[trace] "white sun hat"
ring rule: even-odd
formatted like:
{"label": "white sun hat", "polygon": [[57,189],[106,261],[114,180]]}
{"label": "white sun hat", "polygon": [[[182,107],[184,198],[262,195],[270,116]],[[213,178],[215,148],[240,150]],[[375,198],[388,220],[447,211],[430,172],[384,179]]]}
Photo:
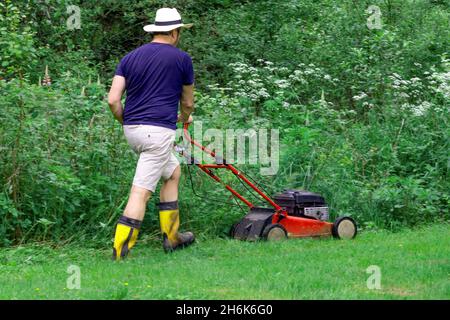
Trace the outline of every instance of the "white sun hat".
{"label": "white sun hat", "polygon": [[154,24],[144,26],[144,30],[147,32],[165,32],[170,31],[176,29],[180,27],[189,28],[194,24],[183,24],[181,17],[176,8],[162,8],[157,10]]}

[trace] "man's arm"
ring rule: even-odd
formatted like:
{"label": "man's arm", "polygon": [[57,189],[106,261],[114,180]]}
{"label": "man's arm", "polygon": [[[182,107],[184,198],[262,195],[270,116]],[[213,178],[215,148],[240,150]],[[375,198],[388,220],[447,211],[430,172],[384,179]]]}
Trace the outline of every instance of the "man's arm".
{"label": "man's arm", "polygon": [[190,117],[190,115],[194,110],[194,86],[193,84],[191,85],[184,85],[183,88],[180,103],[180,115],[178,121],[180,121],[184,123],[188,122],[192,122],[192,117]]}
{"label": "man's arm", "polygon": [[123,107],[121,101],[122,96],[125,89],[125,77],[116,75],[114,76],[110,91],[108,97],[108,103],[111,111],[116,119],[121,123],[123,123]]}

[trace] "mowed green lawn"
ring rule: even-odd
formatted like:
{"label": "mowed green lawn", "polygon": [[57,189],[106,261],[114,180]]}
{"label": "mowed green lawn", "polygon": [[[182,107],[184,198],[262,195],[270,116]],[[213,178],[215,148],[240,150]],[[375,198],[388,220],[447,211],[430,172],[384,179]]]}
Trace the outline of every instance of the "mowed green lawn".
{"label": "mowed green lawn", "polygon": [[[166,255],[158,245],[140,242],[132,252],[132,256],[125,262],[113,263],[110,259],[110,248],[103,250],[73,246],[54,248],[42,246],[29,246],[0,250],[0,299],[7,299],[450,299],[450,225],[436,225],[417,230],[392,233],[386,232],[362,233],[353,241],[341,241],[330,239],[291,240],[274,243],[263,242],[251,243],[220,239],[198,241],[192,248]],[[381,274],[381,289],[368,289],[367,280],[373,273],[367,273],[368,266],[379,266]],[[80,267],[80,289],[68,289],[67,279],[72,275],[67,272],[71,264]]]}

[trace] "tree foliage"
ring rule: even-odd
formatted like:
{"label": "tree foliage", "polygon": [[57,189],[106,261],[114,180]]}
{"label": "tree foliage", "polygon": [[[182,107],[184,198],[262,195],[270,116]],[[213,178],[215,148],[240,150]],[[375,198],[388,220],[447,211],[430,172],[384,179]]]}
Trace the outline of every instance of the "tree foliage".
{"label": "tree foliage", "polygon": [[[330,0],[274,1],[201,0],[133,1],[6,0],[0,4],[0,187],[0,246],[32,240],[64,241],[90,239],[109,241],[112,227],[123,209],[134,171],[135,157],[126,144],[120,127],[108,112],[105,96],[117,62],[124,54],[151,39],[141,28],[153,20],[156,9],[163,6],[178,7],[185,21],[196,23],[193,29],[183,31],[180,47],[192,55],[196,74],[196,119],[209,128],[278,128],[281,140],[280,169],[276,176],[261,176],[257,166],[242,166],[273,193],[284,188],[304,188],[325,194],[334,215],[352,214],[364,228],[396,228],[449,219],[450,162],[449,113],[450,102],[449,19],[449,2],[445,0],[334,1]],[[206,234],[222,235],[242,214],[238,208],[231,210],[228,204],[197,199],[190,187],[187,170],[184,166],[180,200],[184,224]],[[193,171],[195,193],[230,200],[220,187]],[[68,5],[80,6],[81,30],[67,28]],[[381,29],[367,28],[369,5],[378,5],[381,11]],[[143,230],[157,235],[156,208],[151,201]],[[52,86],[40,86],[46,65],[49,69]]]}

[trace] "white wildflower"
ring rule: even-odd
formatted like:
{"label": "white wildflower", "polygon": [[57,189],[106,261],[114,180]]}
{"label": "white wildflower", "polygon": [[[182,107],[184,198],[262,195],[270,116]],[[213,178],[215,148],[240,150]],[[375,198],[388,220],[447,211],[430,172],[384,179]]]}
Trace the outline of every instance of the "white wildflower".
{"label": "white wildflower", "polygon": [[264,87],[263,89],[262,89],[258,91],[258,95],[263,98],[269,98],[270,96],[270,95]]}
{"label": "white wildflower", "polygon": [[276,80],[275,83],[278,87],[282,89],[287,88],[291,85],[290,84],[287,80]]}
{"label": "white wildflower", "polygon": [[367,94],[363,92],[358,95],[354,96],[353,95],[353,100],[358,101],[359,101],[367,97]]}
{"label": "white wildflower", "polygon": [[431,106],[431,103],[425,101],[420,104],[415,106],[410,106],[412,107],[411,110],[412,111],[414,115],[419,116],[423,116],[428,110]]}

